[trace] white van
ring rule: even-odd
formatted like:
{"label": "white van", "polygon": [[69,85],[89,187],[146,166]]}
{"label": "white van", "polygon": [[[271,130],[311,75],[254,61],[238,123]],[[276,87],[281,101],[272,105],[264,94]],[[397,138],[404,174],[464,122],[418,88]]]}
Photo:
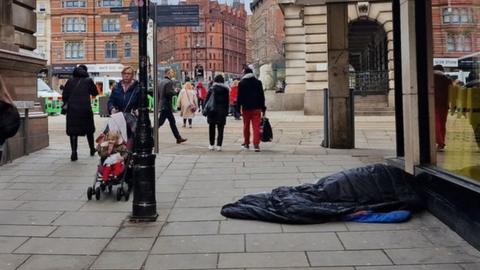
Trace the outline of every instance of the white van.
{"label": "white van", "polygon": [[51,89],[42,79],[38,78],[37,79],[37,96],[41,98],[48,98],[57,99],[62,96],[61,95],[61,94],[56,91]]}

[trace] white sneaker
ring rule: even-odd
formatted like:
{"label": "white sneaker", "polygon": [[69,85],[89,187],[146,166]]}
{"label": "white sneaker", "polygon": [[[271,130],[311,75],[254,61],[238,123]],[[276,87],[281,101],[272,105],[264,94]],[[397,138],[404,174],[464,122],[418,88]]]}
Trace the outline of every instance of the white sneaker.
{"label": "white sneaker", "polygon": [[213,145],[209,145],[208,148],[211,152],[212,151],[214,150],[214,146]]}
{"label": "white sneaker", "polygon": [[216,151],[222,151],[222,147],[220,146],[216,146]]}

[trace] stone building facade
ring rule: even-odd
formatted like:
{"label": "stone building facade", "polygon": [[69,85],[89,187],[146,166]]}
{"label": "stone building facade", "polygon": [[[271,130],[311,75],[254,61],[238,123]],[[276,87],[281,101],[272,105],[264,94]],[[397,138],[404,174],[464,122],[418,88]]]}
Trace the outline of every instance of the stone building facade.
{"label": "stone building facade", "polygon": [[[15,101],[36,101],[37,95],[37,73],[45,67],[46,61],[36,55],[33,51],[36,47],[36,38],[34,34],[36,30],[36,15],[35,11],[36,5],[36,0],[2,0],[0,3],[0,75],[4,80],[6,84],[7,90]],[[13,159],[48,146],[48,123],[47,116],[39,105],[30,110],[28,118],[28,127],[26,126],[25,115],[21,108],[22,124],[19,131],[14,137],[7,140],[7,154],[5,156],[9,159]]]}
{"label": "stone building facade", "polygon": [[72,68],[79,64],[87,64],[90,72],[96,77],[120,77],[120,72],[123,66],[131,66],[138,69],[138,25],[136,11],[130,14],[111,12],[112,7],[127,7],[134,4],[134,0],[51,0],[51,61],[54,79],[52,85],[57,86],[65,80],[63,75],[71,74]]}
{"label": "stone building facade", "polygon": [[50,65],[50,49],[51,31],[50,4],[50,0],[37,0],[37,6],[36,10],[37,18],[37,30],[35,34],[37,41],[37,45],[35,51],[38,54],[44,59],[47,60],[47,65]]}
{"label": "stone building facade", "polygon": [[199,23],[199,27],[172,27],[160,28],[158,34],[158,61],[161,63],[178,63],[184,77],[195,77],[201,80],[209,80],[216,74],[223,73],[227,78],[231,78],[239,76],[246,61],[246,12],[243,5],[240,1],[235,0],[232,5],[222,4],[216,1],[202,0],[189,0],[180,2],[180,4],[196,4],[200,6]]}
{"label": "stone building facade", "polygon": [[[286,81],[287,85],[283,99],[288,101],[289,109],[299,110],[303,109],[305,114],[323,114],[323,89],[328,88],[327,31],[327,9],[325,4],[321,4],[317,1],[278,0],[285,17],[285,46],[286,68]],[[379,29],[383,31],[385,38],[384,44],[385,50],[382,54],[385,60],[385,64],[382,68],[386,75],[385,99],[393,106],[393,49],[393,39],[391,5],[391,1],[365,1],[361,2],[353,2],[348,5],[348,20],[350,25],[356,22],[370,22],[377,25]]]}

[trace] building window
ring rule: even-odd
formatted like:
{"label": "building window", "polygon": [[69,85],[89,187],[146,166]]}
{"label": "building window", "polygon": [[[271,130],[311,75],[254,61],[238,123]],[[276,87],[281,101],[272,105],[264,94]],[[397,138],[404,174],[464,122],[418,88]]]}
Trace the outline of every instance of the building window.
{"label": "building window", "polygon": [[445,8],[444,7],[442,16],[444,25],[445,24],[456,24],[473,23],[472,9],[468,8]]}
{"label": "building window", "polygon": [[130,58],[132,53],[132,47],[130,43],[125,43],[124,48],[124,57],[126,58]]}
{"label": "building window", "polygon": [[106,7],[121,7],[122,5],[122,1],[120,0],[101,0],[101,6]]}
{"label": "building window", "polygon": [[105,45],[105,58],[108,59],[116,59],[118,58],[117,51],[117,43],[115,42],[106,42]]}
{"label": "building window", "polygon": [[63,8],[71,8],[86,7],[86,0],[63,0],[62,5],[63,3]]}
{"label": "building window", "polygon": [[451,33],[447,34],[447,39],[446,46],[447,52],[470,52],[472,49],[472,43],[471,34],[469,33],[460,33],[456,34]]}
{"label": "building window", "polygon": [[209,40],[210,43],[210,47],[213,47],[213,36],[211,36],[209,37],[210,41]]}
{"label": "building window", "polygon": [[83,59],[84,57],[84,46],[82,41],[72,41],[70,42],[65,42],[64,48],[65,54],[65,59],[69,60],[78,59]]}
{"label": "building window", "polygon": [[63,32],[86,32],[86,19],[83,17],[65,17],[63,18],[62,19],[62,24]]}
{"label": "building window", "polygon": [[43,36],[45,33],[45,21],[37,21],[37,27],[36,34],[39,35]]}
{"label": "building window", "polygon": [[110,17],[106,18],[103,18],[102,23],[102,31],[105,32],[120,32],[120,21],[118,17]]}

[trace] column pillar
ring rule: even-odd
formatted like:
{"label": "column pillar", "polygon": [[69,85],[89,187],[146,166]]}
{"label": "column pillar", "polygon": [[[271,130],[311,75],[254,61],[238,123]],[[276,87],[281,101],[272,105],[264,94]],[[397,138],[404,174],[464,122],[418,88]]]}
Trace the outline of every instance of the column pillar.
{"label": "column pillar", "polygon": [[349,149],[354,148],[354,144],[353,115],[349,90],[349,68],[348,35],[348,3],[328,3],[327,7],[328,65],[328,85],[329,89],[328,108],[328,122],[329,148]]}

